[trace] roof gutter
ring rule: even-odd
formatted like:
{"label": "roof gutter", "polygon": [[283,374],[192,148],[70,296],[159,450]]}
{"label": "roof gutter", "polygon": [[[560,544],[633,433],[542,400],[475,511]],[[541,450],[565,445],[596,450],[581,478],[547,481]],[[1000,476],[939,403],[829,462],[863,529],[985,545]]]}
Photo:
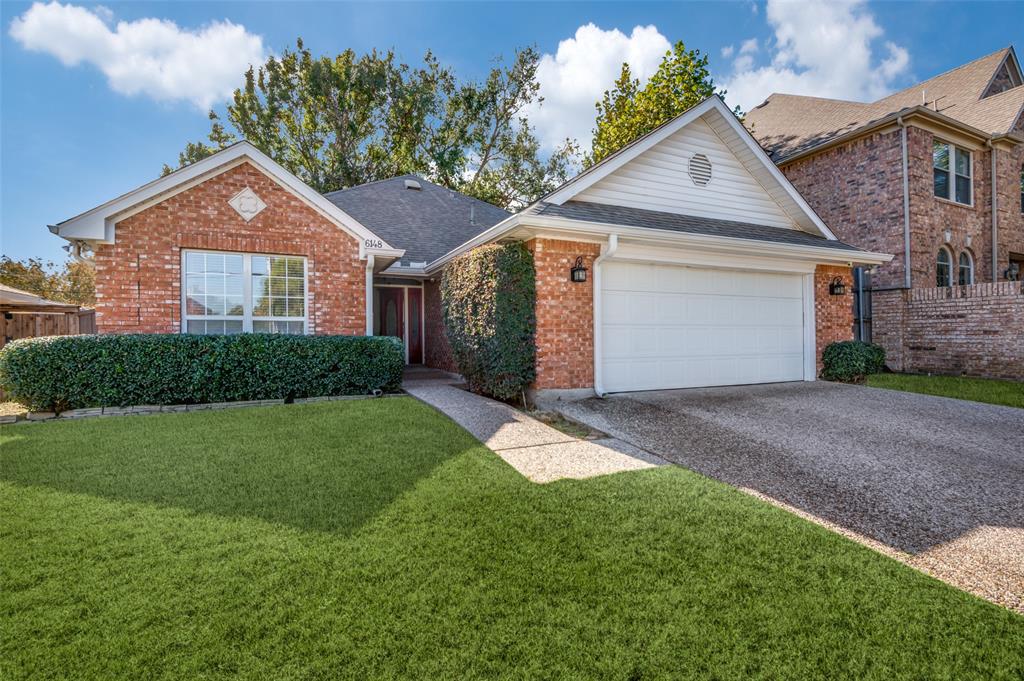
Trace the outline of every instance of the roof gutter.
{"label": "roof gutter", "polygon": [[991,140],[987,140],[986,145],[990,152],[991,164],[991,278],[992,282],[998,282],[998,215],[997,210],[998,206],[997,193],[997,158],[996,156],[997,150]]}
{"label": "roof gutter", "polygon": [[[991,134],[923,106],[919,105],[910,108],[906,108],[865,124],[860,127],[799,152],[783,157],[776,161],[776,165],[781,167],[805,157],[810,156],[868,134],[876,130],[893,124],[904,125],[900,120],[917,116],[928,118],[982,142],[994,138]],[[1007,138],[1018,141],[1016,134],[1000,134],[995,139]]]}
{"label": "roof gutter", "polygon": [[911,252],[910,223],[910,202],[909,183],[907,126],[901,115],[896,118],[901,131],[902,177],[903,204],[904,258],[904,285],[906,289],[911,289]]}

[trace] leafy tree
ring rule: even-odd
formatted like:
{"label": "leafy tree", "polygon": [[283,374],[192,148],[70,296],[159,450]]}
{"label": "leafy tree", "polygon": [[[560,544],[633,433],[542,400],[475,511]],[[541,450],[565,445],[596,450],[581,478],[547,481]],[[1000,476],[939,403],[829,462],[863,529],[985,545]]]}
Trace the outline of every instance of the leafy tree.
{"label": "leafy tree", "polygon": [[418,173],[440,184],[512,209],[527,204],[564,181],[571,173],[579,150],[569,141],[546,159],[541,158],[540,146],[523,112],[539,99],[536,73],[539,56],[534,49],[518,51],[511,66],[496,65],[482,83],[458,83],[453,72],[428,52],[418,69],[398,62],[392,52],[358,55],[349,49],[333,58],[314,56],[299,39],[295,51],[288,50],[256,69],[250,68],[226,109],[226,125],[215,111],[210,112],[211,130],[207,141],[190,142],[179,156],[179,167],[200,160],[240,139],[248,140],[316,190],[322,193],[410,172]]}
{"label": "leafy tree", "polygon": [[52,262],[31,258],[24,260],[15,260],[3,255],[0,259],[0,283],[53,301],[89,307],[95,306],[95,272],[93,264],[87,260],[78,260],[70,259],[59,268]]}
{"label": "leafy tree", "polygon": [[665,55],[658,69],[645,86],[641,88],[639,79],[634,78],[628,65],[624,63],[619,77],[596,105],[597,115],[591,150],[584,158],[584,167],[593,165],[712,95],[725,96],[725,90],[716,90],[708,68],[708,56],[701,54],[700,50],[687,50],[683,42],[679,41]]}

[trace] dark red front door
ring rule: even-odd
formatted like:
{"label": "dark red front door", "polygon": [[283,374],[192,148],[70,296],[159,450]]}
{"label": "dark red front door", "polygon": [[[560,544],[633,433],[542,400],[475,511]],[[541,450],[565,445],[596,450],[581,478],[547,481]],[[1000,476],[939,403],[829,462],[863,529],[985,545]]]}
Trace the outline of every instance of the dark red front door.
{"label": "dark red front door", "polygon": [[375,318],[375,335],[392,336],[404,340],[404,288],[378,288],[378,300]]}
{"label": "dark red front door", "polygon": [[422,337],[422,308],[421,303],[422,289],[409,287],[408,292],[408,317],[409,323],[408,346],[408,363],[413,364],[421,364],[423,360]]}

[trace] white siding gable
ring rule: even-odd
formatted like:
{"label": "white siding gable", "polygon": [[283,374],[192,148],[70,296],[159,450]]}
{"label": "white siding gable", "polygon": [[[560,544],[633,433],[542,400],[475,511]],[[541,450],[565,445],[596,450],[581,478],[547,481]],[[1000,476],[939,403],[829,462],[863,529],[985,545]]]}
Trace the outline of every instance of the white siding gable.
{"label": "white siding gable", "polygon": [[[573,200],[623,206],[703,217],[731,220],[793,229],[798,227],[789,216],[750,173],[702,117],[695,120],[576,195]],[[713,179],[705,186],[697,186],[688,175],[689,158],[700,152],[711,161]]]}

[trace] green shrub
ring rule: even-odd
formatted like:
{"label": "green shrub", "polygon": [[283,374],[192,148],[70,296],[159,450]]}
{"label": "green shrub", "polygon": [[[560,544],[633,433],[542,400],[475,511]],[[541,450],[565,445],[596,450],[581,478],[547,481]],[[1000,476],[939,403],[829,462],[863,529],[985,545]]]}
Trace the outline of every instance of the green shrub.
{"label": "green shrub", "polygon": [[362,394],[399,389],[404,365],[402,344],[395,338],[338,336],[298,336],[259,334],[208,336],[176,334],[146,334],[142,335],[86,335],[37,338],[14,341],[0,350],[0,383],[12,398],[35,410],[59,410],[104,406],[179,404]]}
{"label": "green shrub", "polygon": [[533,256],[522,243],[481,247],[455,259],[444,270],[441,283],[442,310],[447,335],[456,365],[467,381],[471,390],[503,399],[518,398],[535,377],[535,276]]}
{"label": "green shrub", "polygon": [[885,368],[885,350],[880,346],[859,341],[843,341],[829,344],[825,349],[822,356],[823,368],[821,376],[825,380],[847,382],[861,382],[867,375],[879,373]]}

